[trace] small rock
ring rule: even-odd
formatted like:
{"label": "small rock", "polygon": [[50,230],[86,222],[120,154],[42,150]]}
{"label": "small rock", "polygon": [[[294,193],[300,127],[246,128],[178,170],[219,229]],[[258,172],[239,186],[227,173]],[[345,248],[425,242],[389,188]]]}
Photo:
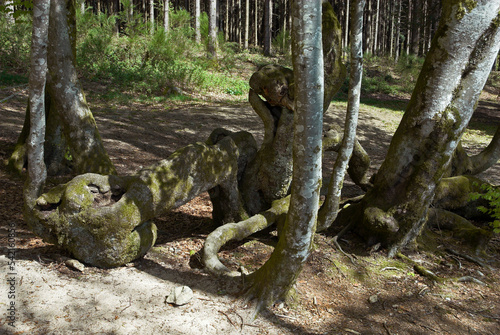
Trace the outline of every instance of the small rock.
{"label": "small rock", "polygon": [[186,304],[190,302],[194,295],[193,291],[187,286],[184,286],[180,287],[176,287],[172,289],[170,293],[166,298],[166,303],[173,304],[177,306],[185,305]]}
{"label": "small rock", "polygon": [[378,295],[375,294],[375,295],[370,296],[369,298],[369,302],[373,304],[377,302],[378,302]]}
{"label": "small rock", "polygon": [[82,272],[84,272],[85,267],[82,263],[75,259],[69,259],[65,261],[65,265],[69,268]]}

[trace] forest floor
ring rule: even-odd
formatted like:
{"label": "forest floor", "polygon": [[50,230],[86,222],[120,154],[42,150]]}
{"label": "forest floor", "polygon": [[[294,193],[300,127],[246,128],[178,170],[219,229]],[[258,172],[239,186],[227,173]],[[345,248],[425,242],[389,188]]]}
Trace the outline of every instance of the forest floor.
{"label": "forest floor", "polygon": [[[211,204],[206,193],[155,221],[160,233],[155,247],[143,258],[119,268],[104,270],[88,266],[81,272],[66,265],[67,254],[33,235],[26,227],[22,214],[22,180],[7,174],[2,164],[0,170],[0,272],[2,276],[0,303],[0,334],[335,334],[500,334],[500,239],[497,235],[487,246],[487,255],[483,255],[486,267],[445,252],[449,246],[464,254],[471,253],[443,231],[432,232],[439,242],[434,250],[405,252],[408,257],[445,278],[473,276],[485,284],[451,281],[437,283],[417,274],[411,265],[400,260],[386,258],[386,250],[369,250],[354,234],[347,234],[340,242],[348,257],[337,250],[331,241],[335,232],[316,235],[314,248],[296,285],[297,301],[293,306],[279,303],[252,320],[253,305],[240,297],[241,283],[212,277],[200,268],[196,256],[206,237],[214,228],[211,223]],[[262,138],[261,122],[248,103],[215,97],[185,101],[141,102],[135,99],[117,102],[103,93],[112,90],[104,83],[86,83],[85,90],[107,150],[120,174],[129,174],[168,156],[177,149],[197,141],[204,141],[215,127],[250,131],[260,142]],[[385,96],[363,97],[358,137],[372,159],[372,173],[384,159],[392,135],[400,120],[407,100]],[[0,160],[6,159],[14,146],[23,124],[27,90],[25,86],[1,88],[0,96]],[[276,239],[274,232],[265,232],[241,242],[228,244],[219,255],[226,265],[234,269],[243,266],[251,271],[263,264],[269,256]],[[490,124],[499,125],[499,101],[489,92],[471,123],[474,130],[465,143],[470,150],[479,150],[474,132],[493,134]],[[194,291],[194,299],[186,305],[176,307],[164,302],[172,287],[187,285]],[[326,122],[341,122],[346,102],[333,103],[326,118]],[[16,241],[15,264],[10,269],[7,244],[9,229],[14,229]],[[498,185],[500,168],[498,164],[481,176]],[[360,195],[361,191],[347,179],[343,196]],[[15,302],[15,329],[8,324],[6,309]],[[324,174],[329,174],[334,153],[325,155]],[[15,277],[15,286],[3,279]]]}

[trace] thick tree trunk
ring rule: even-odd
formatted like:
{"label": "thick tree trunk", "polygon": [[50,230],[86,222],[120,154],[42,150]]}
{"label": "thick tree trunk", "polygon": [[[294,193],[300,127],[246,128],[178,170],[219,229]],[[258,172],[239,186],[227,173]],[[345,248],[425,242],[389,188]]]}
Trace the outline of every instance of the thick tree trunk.
{"label": "thick tree trunk", "polygon": [[51,4],[48,53],[48,66],[49,76],[48,85],[49,93],[53,99],[54,109],[60,117],[66,139],[72,155],[74,172],[79,173],[91,172],[104,173],[115,173],[115,169],[104,148],[94,119],[86,102],[83,91],[79,82],[75,65],[75,52],[74,48],[75,28],[74,6],[68,6],[68,0],[53,0]]}
{"label": "thick tree trunk", "polygon": [[351,219],[358,222],[358,230],[371,242],[381,241],[390,247],[389,255],[393,256],[399,249],[412,243],[425,226],[429,206],[432,201],[436,187],[447,169],[451,157],[470,118],[500,46],[500,32],[498,21],[500,1],[476,1],[469,6],[449,2],[445,3],[443,14],[438,31],[424,64],[411,100],[399,127],[394,136],[387,156],[376,176],[374,186],[356,208],[359,214]]}
{"label": "thick tree trunk", "polygon": [[[72,172],[80,173],[89,172],[114,173],[114,168],[102,145],[94,120],[85,100],[82,90],[78,81],[75,66],[75,26],[74,7],[69,5],[69,12],[63,0],[55,0],[52,6],[60,6],[65,9],[60,15],[68,15],[64,19],[58,18],[51,19],[49,34],[47,89],[45,95],[45,108],[46,128],[44,148],[45,163],[49,175],[57,175]],[[27,165],[25,145],[30,129],[29,117],[31,112],[28,106],[24,125],[13,153],[8,162],[9,170],[21,174]],[[71,156],[70,160],[67,154],[69,150]],[[67,72],[58,71],[62,69]]]}
{"label": "thick tree trunk", "polygon": [[308,256],[315,230],[321,182],[321,145],[322,123],[324,92],[322,88],[324,84],[321,33],[321,0],[309,1],[296,0],[292,7],[292,14],[296,23],[292,31],[295,93],[294,133],[293,148],[294,157],[293,162],[293,180],[289,210],[286,223],[278,243],[271,257],[252,277],[253,283],[251,293],[259,298],[258,310],[288,296]]}

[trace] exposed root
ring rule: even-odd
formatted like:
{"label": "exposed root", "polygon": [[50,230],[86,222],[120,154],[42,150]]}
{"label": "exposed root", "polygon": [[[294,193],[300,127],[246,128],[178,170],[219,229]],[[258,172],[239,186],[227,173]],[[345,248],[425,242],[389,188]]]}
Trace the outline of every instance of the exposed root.
{"label": "exposed root", "polygon": [[494,270],[487,264],[486,264],[481,260],[471,256],[464,254],[459,253],[449,248],[447,248],[444,250],[451,254],[465,259],[489,270]]}
{"label": "exposed root", "polygon": [[466,276],[454,278],[447,278],[441,277],[437,275],[423,266],[418,264],[412,260],[408,257],[399,252],[395,256],[413,265],[413,267],[416,273],[420,274],[420,275],[429,279],[440,283],[444,283],[448,281],[457,282],[472,282],[481,285],[486,286],[485,283],[471,276]]}
{"label": "exposed root", "polygon": [[208,235],[203,250],[203,257],[202,259],[207,271],[213,274],[220,275],[224,275],[234,277],[240,276],[241,272],[231,271],[218,260],[217,254],[222,246],[231,240],[235,240],[239,241],[249,236],[254,233],[264,229],[276,222],[279,216],[284,215],[288,212],[289,202],[290,196],[274,201],[271,208],[261,213],[257,214],[246,220],[235,223],[228,223],[218,228]]}

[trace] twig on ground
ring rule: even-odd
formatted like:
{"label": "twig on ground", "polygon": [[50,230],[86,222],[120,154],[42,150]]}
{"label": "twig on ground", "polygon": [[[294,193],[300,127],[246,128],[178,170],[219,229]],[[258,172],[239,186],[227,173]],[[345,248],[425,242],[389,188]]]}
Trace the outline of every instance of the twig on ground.
{"label": "twig on ground", "polygon": [[231,319],[225,312],[219,310],[218,312],[224,315],[228,320],[230,324],[236,328],[238,328]]}
{"label": "twig on ground", "polygon": [[449,248],[447,248],[444,250],[451,254],[465,259],[476,264],[488,269],[488,270],[492,270],[492,268],[487,264],[486,264],[482,261],[474,257],[464,254],[462,254]]}
{"label": "twig on ground", "polygon": [[386,324],[386,321],[385,323],[384,321],[383,326],[385,329],[388,335],[392,335],[392,334],[388,328]]}
{"label": "twig on ground", "polygon": [[335,245],[336,248],[344,255],[349,258],[352,263],[352,264],[356,265],[356,263],[353,256],[352,255],[347,253],[344,251],[343,250],[338,242],[338,237],[340,236],[340,232],[338,235],[334,236],[332,240]]}

